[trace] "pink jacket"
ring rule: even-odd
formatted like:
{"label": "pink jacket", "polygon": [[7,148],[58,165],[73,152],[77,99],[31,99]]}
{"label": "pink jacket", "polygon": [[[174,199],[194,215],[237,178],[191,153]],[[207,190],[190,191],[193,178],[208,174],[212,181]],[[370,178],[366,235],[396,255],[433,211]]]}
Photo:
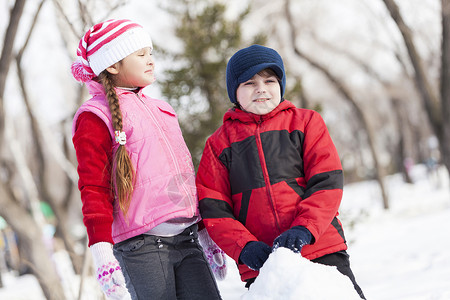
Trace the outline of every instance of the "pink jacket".
{"label": "pink jacket", "polygon": [[[120,101],[120,105],[123,117],[123,129],[126,133],[127,139],[126,148],[134,165],[137,174],[135,188],[126,219],[118,206],[118,201],[114,201],[114,218],[112,226],[112,237],[115,243],[119,242],[143,233],[168,220],[181,217],[190,218],[194,216],[199,216],[197,194],[195,184],[195,175],[190,153],[184,141],[178,122],[176,114],[171,106],[163,101],[149,98],[140,91],[136,93],[116,88]],[[73,122],[72,134],[74,134],[78,116],[83,112],[92,112],[102,119],[109,129],[112,140],[114,141],[114,133],[109,108],[105,98],[103,87],[98,83],[91,81],[86,84],[92,98],[84,103],[75,114]],[[119,145],[114,143],[114,153]]]}

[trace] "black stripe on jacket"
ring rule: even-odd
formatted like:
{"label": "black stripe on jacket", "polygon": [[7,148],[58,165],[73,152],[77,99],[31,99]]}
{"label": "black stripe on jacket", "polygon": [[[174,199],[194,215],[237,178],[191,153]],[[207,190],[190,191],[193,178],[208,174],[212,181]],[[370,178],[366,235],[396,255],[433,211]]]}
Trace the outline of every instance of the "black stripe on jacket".
{"label": "black stripe on jacket", "polygon": [[211,198],[203,198],[199,203],[199,208],[201,212],[203,219],[213,218],[227,218],[236,219],[233,213],[231,206],[225,201]]}
{"label": "black stripe on jacket", "polygon": [[[271,185],[288,179],[304,177],[302,151],[302,145],[304,137],[303,132],[296,130],[290,133],[286,130],[275,130],[261,133],[261,142],[265,160]],[[260,159],[258,154],[258,150],[255,136],[251,136],[243,140],[232,143],[230,147],[224,149],[219,156],[220,160],[229,171],[229,176],[232,195],[249,190],[257,189],[265,186],[264,178]]]}

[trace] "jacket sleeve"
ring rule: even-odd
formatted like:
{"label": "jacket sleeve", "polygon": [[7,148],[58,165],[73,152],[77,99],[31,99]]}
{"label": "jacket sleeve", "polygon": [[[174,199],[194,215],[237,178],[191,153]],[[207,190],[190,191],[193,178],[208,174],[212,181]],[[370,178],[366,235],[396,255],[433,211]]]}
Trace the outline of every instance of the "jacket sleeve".
{"label": "jacket sleeve", "polygon": [[75,148],[78,164],[78,169],[79,179],[78,186],[81,194],[83,221],[86,227],[89,240],[89,246],[99,242],[108,242],[114,244],[112,238],[113,206],[113,198],[110,186],[110,169],[112,153],[112,142],[110,134],[106,125],[101,119],[94,114],[89,112],[83,112],[78,116],[75,132],[73,138],[73,143]]}
{"label": "jacket sleeve", "polygon": [[292,227],[298,225],[305,226],[312,234],[314,238],[312,243],[320,237],[328,228],[337,215],[343,192],[343,173],[341,163],[336,149],[333,143],[326,126],[321,116],[317,112],[313,112],[310,119],[305,126],[304,134],[303,151],[304,171],[306,188],[301,200],[297,206],[297,216],[293,222]]}
{"label": "jacket sleeve", "polygon": [[231,197],[231,191],[228,170],[219,158],[219,154],[213,145],[217,143],[213,143],[211,137],[206,143],[199,166],[197,176],[197,187],[199,198],[199,208],[205,226],[214,242],[229,256],[238,262],[239,256],[244,246],[250,241],[257,241],[258,239],[247,230],[242,223],[237,220],[234,214],[234,206]]}

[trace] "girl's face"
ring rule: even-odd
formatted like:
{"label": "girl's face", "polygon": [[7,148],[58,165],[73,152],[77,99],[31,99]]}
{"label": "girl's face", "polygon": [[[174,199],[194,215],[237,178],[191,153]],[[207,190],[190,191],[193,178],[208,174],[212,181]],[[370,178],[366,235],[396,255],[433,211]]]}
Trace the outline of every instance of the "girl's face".
{"label": "girl's face", "polygon": [[270,112],[278,106],[281,101],[281,92],[279,83],[276,76],[267,74],[255,74],[251,79],[239,85],[236,91],[237,100],[243,109],[248,112],[259,115],[264,115]]}
{"label": "girl's face", "polygon": [[154,68],[154,62],[152,57],[151,48],[147,47],[148,48],[143,48],[129,55],[117,63],[107,69],[113,76],[114,85],[118,87],[131,88],[145,87],[151,84],[155,81]]}

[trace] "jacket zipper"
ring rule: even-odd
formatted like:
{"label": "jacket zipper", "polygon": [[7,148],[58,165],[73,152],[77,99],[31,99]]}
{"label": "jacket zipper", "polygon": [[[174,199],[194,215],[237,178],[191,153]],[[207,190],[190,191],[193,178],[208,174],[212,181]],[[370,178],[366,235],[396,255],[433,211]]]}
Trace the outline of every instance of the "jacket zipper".
{"label": "jacket zipper", "polygon": [[[168,140],[166,135],[157,120],[152,111],[138,94],[135,94],[140,101],[142,103],[146,110],[149,114],[152,120],[158,129],[166,145],[172,159],[174,163],[176,171],[177,174],[181,174],[181,171],[179,165],[172,148]],[[181,185],[186,195],[190,198],[190,194],[184,183],[182,181]],[[195,207],[195,205],[191,206],[191,212],[194,216],[195,215],[195,211],[192,207]]]}
{"label": "jacket zipper", "polygon": [[260,161],[266,187],[267,194],[272,211],[272,212],[274,216],[278,231],[279,233],[281,229],[277,214],[275,209],[275,205],[273,199],[271,190],[271,186],[268,172],[265,161],[265,158],[262,146],[262,143],[260,133],[260,129],[262,125],[263,120],[261,118],[257,121],[257,125],[255,133],[256,142]]}

